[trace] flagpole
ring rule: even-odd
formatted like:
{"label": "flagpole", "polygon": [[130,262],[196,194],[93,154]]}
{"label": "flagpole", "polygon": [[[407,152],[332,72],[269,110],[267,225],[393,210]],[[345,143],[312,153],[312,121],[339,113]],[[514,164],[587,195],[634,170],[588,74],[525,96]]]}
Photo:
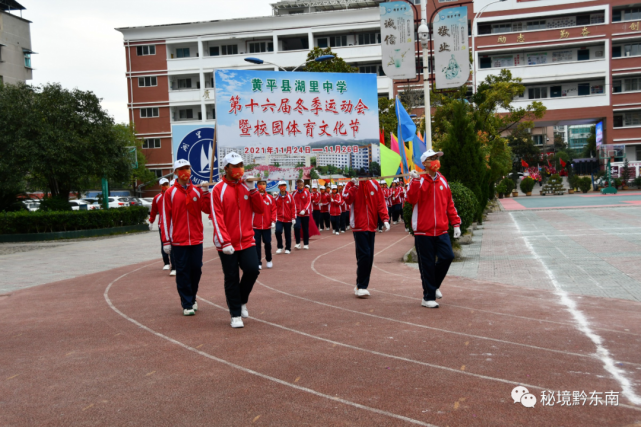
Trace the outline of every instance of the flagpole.
{"label": "flagpole", "polygon": [[[430,93],[429,80],[430,76],[429,67],[429,59],[428,42],[422,43],[423,67],[424,92],[425,124],[426,135],[425,140],[426,149],[428,150],[432,149],[431,120],[431,108]],[[427,0],[421,0],[421,24],[427,25]]]}

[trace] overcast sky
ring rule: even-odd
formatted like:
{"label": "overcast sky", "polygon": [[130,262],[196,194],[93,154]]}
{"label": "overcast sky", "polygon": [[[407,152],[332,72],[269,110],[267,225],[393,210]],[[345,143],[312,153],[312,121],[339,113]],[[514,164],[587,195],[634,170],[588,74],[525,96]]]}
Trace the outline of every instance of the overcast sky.
{"label": "overcast sky", "polygon": [[18,0],[26,9],[21,16],[31,21],[32,50],[39,53],[32,58],[32,64],[35,69],[31,83],[35,85],[51,82],[59,82],[64,87],[92,91],[100,98],[105,109],[119,122],[128,122],[125,53],[122,34],[113,28],[159,24],[176,23],[272,15],[270,4],[277,0],[245,0],[239,1],[215,0]]}

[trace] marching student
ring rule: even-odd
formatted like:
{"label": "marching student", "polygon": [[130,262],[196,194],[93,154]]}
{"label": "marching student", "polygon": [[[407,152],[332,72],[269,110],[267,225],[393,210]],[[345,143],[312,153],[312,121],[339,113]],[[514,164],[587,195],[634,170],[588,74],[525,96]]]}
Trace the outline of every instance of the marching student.
{"label": "marching student", "polygon": [[275,198],[275,200],[277,211],[277,218],[275,230],[275,233],[277,241],[277,249],[276,254],[281,254],[283,251],[283,239],[282,241],[283,231],[285,234],[285,254],[290,254],[291,250],[291,234],[292,222],[295,222],[297,215],[295,201],[292,195],[287,192],[287,185],[285,181],[278,181],[278,187],[280,191]]}
{"label": "marching student", "polygon": [[196,297],[202,272],[203,244],[203,225],[201,212],[211,214],[210,195],[208,189],[194,186],[190,180],[191,172],[191,166],[187,160],[179,159],[174,163],[174,172],[177,176],[174,185],[167,190],[163,197],[163,205],[161,235],[164,253],[173,255],[176,272],[176,282],[184,316],[193,316],[198,309]]}
{"label": "marching student", "polygon": [[309,221],[312,210],[312,201],[311,196],[302,179],[298,179],[296,182],[298,190],[293,193],[297,213],[296,222],[295,221],[294,231],[296,243],[295,248],[297,249],[301,249],[301,231],[303,238],[303,248],[307,251],[309,248]]}
{"label": "marching student", "polygon": [[[388,213],[388,219],[390,215],[388,207],[387,190],[387,185],[386,181],[382,179],[379,183],[383,197],[385,202],[386,210]],[[383,225],[384,225],[382,220],[379,216],[378,223],[378,229],[379,233],[383,233]]]}
{"label": "marching student", "polygon": [[[211,205],[212,218],[214,223],[214,233],[213,239],[220,258],[224,275],[224,285],[226,301],[230,311],[232,328],[241,328],[245,326],[241,318],[249,318],[247,307],[248,299],[259,273],[259,260],[256,249],[252,221],[255,216],[262,216],[264,209],[263,199],[260,193],[243,179],[244,173],[244,165],[242,157],[234,152],[230,152],[223,159],[222,163],[224,171],[221,181],[216,184],[212,190]],[[243,272],[240,278],[239,270]]]}
{"label": "marching student", "polygon": [[399,179],[395,179],[392,184],[391,194],[390,198],[392,207],[391,212],[392,210],[392,223],[397,224],[399,220],[399,216],[402,210],[401,199],[401,195],[402,189],[398,180]]}
{"label": "marching student", "polygon": [[[348,218],[348,209],[347,204],[343,198],[341,205],[341,211],[339,224],[340,232],[343,233],[346,231],[347,224]],[[337,186],[337,191],[339,195],[342,194],[342,193],[344,186],[343,184],[339,183]]]}
{"label": "marching student", "polygon": [[341,207],[343,203],[343,200],[340,194],[338,194],[337,185],[331,185],[330,204],[330,213],[331,221],[333,229],[333,234],[340,235],[340,220],[342,211]]}
{"label": "marching student", "polygon": [[263,214],[259,215],[253,213],[253,222],[254,236],[259,264],[259,269],[262,269],[261,240],[265,247],[266,268],[273,268],[271,248],[272,234],[271,230],[275,227],[276,217],[276,205],[273,197],[266,192],[266,180],[257,181],[257,187],[262,199],[263,205]]}
{"label": "marching student", "polygon": [[355,291],[355,295],[360,298],[365,298],[369,296],[368,288],[374,257],[374,245],[378,219],[382,219],[386,231],[390,230],[389,218],[382,188],[375,180],[366,180],[360,182],[356,179],[352,179],[344,188],[342,196],[350,208],[350,224],[355,241],[357,264],[357,275]]}
{"label": "marching student", "polygon": [[313,209],[312,216],[313,214],[313,220],[320,232],[323,230],[323,226],[321,222],[321,206],[320,208],[321,193],[318,192],[318,185],[313,183],[312,188],[311,198]]}
{"label": "marching student", "polygon": [[160,178],[159,183],[162,191],[154,197],[152,201],[152,205],[149,220],[149,226],[150,230],[153,230],[153,224],[155,220],[158,215],[158,228],[161,244],[161,253],[164,264],[163,270],[170,270],[170,276],[175,276],[176,274],[173,252],[169,255],[163,250],[162,233],[161,231],[163,218],[162,215],[163,201],[163,197],[169,186],[169,180],[165,178]]}
{"label": "marching student", "polygon": [[423,299],[421,305],[430,308],[438,308],[439,304],[435,300],[443,297],[439,289],[454,258],[448,231],[450,223],[454,229],[454,238],[459,238],[461,233],[460,228],[461,221],[454,204],[450,188],[445,178],[438,171],[440,167],[439,157],[444,154],[430,149],[421,155],[421,161],[429,175],[420,175],[415,171],[410,172],[411,181],[407,196],[407,202],[413,205],[412,226],[423,289]]}
{"label": "marching student", "polygon": [[326,188],[325,186],[321,186],[321,199],[320,203],[321,209],[321,216],[322,226],[321,231],[323,228],[330,231],[330,215],[329,211],[330,203],[330,188]]}

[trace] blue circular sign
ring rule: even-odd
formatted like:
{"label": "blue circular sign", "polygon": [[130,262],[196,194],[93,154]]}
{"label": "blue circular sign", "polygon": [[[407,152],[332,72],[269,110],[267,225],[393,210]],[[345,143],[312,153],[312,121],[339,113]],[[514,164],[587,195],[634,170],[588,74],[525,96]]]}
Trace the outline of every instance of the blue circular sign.
{"label": "blue circular sign", "polygon": [[[210,170],[212,158],[214,129],[207,127],[193,130],[184,137],[180,143],[177,153],[177,160],[182,159],[189,161],[191,168],[191,179],[194,184],[198,184],[208,182],[210,178]],[[218,161],[217,156],[214,156],[214,169],[213,180],[218,181]]]}

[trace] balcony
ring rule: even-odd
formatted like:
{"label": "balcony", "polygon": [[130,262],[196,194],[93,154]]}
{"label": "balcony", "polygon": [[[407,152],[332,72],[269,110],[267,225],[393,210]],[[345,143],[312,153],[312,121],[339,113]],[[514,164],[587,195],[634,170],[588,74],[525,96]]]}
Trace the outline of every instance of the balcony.
{"label": "balcony", "polygon": [[169,77],[169,98],[170,102],[199,102],[201,98],[200,83],[200,79],[199,74],[186,74],[182,75],[173,75]]}
{"label": "balcony", "polygon": [[194,122],[202,121],[201,105],[186,105],[184,106],[175,106],[170,108],[171,112],[171,123]]}
{"label": "balcony", "polygon": [[186,43],[167,44],[167,49],[168,61],[180,59],[182,60],[186,60],[198,58],[199,54],[197,42],[190,42]]}

